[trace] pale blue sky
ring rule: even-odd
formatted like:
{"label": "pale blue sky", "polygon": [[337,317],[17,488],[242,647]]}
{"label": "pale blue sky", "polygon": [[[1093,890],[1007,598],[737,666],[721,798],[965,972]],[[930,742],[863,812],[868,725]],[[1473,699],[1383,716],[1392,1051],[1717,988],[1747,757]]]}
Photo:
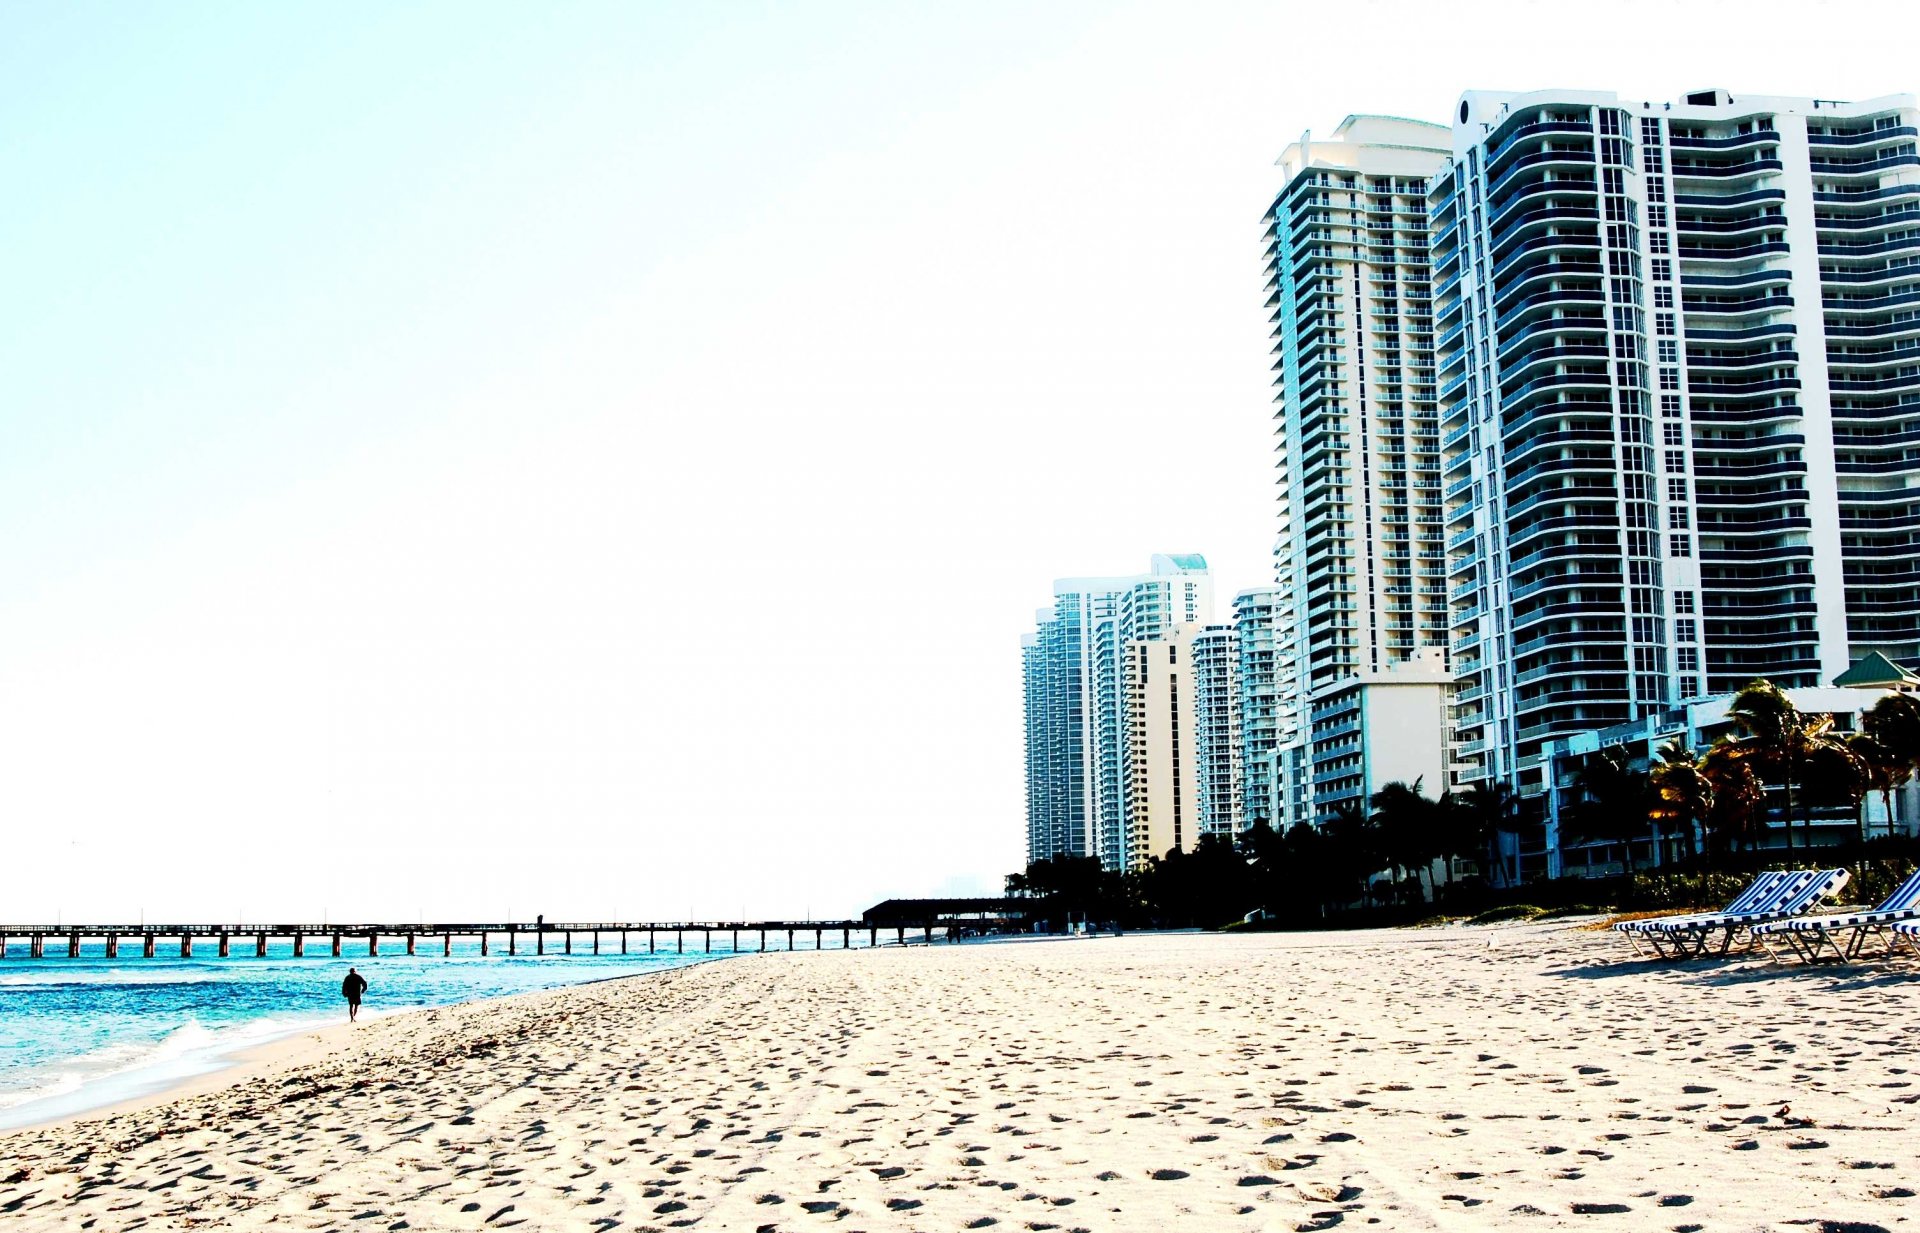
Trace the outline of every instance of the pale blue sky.
{"label": "pale blue sky", "polygon": [[881,896],[991,885],[1023,859],[1017,638],[1057,575],[1130,573],[1157,550],[1206,553],[1222,594],[1266,580],[1273,533],[1260,223],[1284,145],[1357,109],[1444,119],[1460,89],[1575,85],[1659,98],[1702,86],[1852,98],[1915,88],[1910,15],[1892,6],[1869,36],[1818,6],[1510,6],[1476,37],[1481,6],[1203,4],[10,5],[0,18],[0,811],[10,838],[0,917],[366,913],[674,916],[854,912]]}

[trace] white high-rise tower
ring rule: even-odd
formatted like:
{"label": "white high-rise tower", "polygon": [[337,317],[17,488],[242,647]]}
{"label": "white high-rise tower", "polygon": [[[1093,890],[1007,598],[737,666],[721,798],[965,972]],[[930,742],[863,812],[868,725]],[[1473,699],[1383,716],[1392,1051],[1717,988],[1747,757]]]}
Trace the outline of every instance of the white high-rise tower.
{"label": "white high-rise tower", "polygon": [[1605,92],[1466,93],[1456,108],[1452,157],[1430,192],[1436,345],[1451,557],[1457,775],[1538,788],[1543,741],[1654,715],[1688,698],[1736,690],[1760,675],[1788,688],[1828,682],[1866,650],[1909,661],[1920,654],[1920,124],[1910,95],[1853,103],[1707,92],[1674,103],[1624,102]]}
{"label": "white high-rise tower", "polygon": [[1427,180],[1448,162],[1450,138],[1444,126],[1378,116],[1351,116],[1323,143],[1305,136],[1280,158],[1288,181],[1267,215],[1281,493],[1285,536],[1277,557],[1277,580],[1290,612],[1283,625],[1292,642],[1282,655],[1292,669],[1288,692],[1275,706],[1294,733],[1291,759],[1283,751],[1281,765],[1302,766],[1302,744],[1311,741],[1307,699],[1317,691],[1359,673],[1376,673],[1429,647],[1445,647],[1448,633],[1440,481],[1440,430],[1435,405],[1427,204]]}

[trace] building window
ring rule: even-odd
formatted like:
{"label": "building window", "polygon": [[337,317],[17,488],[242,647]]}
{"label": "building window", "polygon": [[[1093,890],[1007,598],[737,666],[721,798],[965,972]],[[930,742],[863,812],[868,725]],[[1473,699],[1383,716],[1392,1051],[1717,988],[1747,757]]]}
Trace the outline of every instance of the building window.
{"label": "building window", "polygon": [[1682,534],[1675,534],[1670,536],[1670,556],[1677,558],[1683,558],[1692,556],[1689,536]]}

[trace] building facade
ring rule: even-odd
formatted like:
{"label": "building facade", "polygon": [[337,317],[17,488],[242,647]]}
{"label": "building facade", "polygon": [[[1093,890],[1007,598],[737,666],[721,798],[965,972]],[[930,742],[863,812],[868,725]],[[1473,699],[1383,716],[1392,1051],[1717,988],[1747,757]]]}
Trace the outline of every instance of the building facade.
{"label": "building facade", "polygon": [[[1291,715],[1293,757],[1278,755],[1278,765],[1299,768],[1313,759],[1305,716],[1309,699],[1338,683],[1447,645],[1451,623],[1447,607],[1427,208],[1427,181],[1450,161],[1451,136],[1444,126],[1378,116],[1352,116],[1324,143],[1305,136],[1281,156],[1287,183],[1267,214],[1280,490],[1285,538],[1276,559],[1293,675],[1279,709]],[[1311,785],[1301,784],[1282,808],[1318,818],[1330,807]]]}
{"label": "building facade", "polygon": [[1244,828],[1240,659],[1237,632],[1233,625],[1209,625],[1195,633],[1191,641],[1195,704],[1195,769],[1199,792],[1198,835],[1214,834],[1233,841]]}
{"label": "building facade", "polygon": [[1125,650],[1127,762],[1125,869],[1140,869],[1175,848],[1190,849],[1197,843],[1203,808],[1199,762],[1199,710],[1193,661],[1195,625],[1180,625],[1163,631],[1161,639],[1128,641]]}
{"label": "building facade", "polygon": [[1094,856],[1114,870],[1127,867],[1127,787],[1134,774],[1127,731],[1128,684],[1124,672],[1127,644],[1206,624],[1212,615],[1212,584],[1205,560],[1196,554],[1153,555],[1147,573],[1133,576],[1068,578],[1055,581],[1053,606],[1037,613],[1035,632],[1022,638],[1029,862],[1060,856]]}
{"label": "building facade", "polygon": [[1429,648],[1416,657],[1370,672],[1344,677],[1316,691],[1310,699],[1310,756],[1316,810],[1323,821],[1344,810],[1368,811],[1372,795],[1388,783],[1418,784],[1425,795],[1437,797],[1448,787],[1448,712],[1452,681],[1440,648]]}
{"label": "building facade", "polygon": [[1519,95],[1468,92],[1457,104],[1452,155],[1429,189],[1435,347],[1450,558],[1457,779],[1508,781],[1527,794],[1548,789],[1547,743],[1656,716],[1687,700],[1728,693],[1762,675],[1785,687],[1815,687],[1867,650],[1912,660],[1920,645],[1920,317],[1920,161],[1915,103],[1908,95],[1859,103],[1695,93],[1675,103],[1626,102],[1604,93],[1558,91]]}
{"label": "building facade", "polygon": [[1250,588],[1237,593],[1232,604],[1238,661],[1236,693],[1240,712],[1241,778],[1240,829],[1260,827],[1284,830],[1294,820],[1288,808],[1288,782],[1281,750],[1295,743],[1299,734],[1299,713],[1294,696],[1294,673],[1288,653],[1291,648],[1290,608],[1278,586]]}

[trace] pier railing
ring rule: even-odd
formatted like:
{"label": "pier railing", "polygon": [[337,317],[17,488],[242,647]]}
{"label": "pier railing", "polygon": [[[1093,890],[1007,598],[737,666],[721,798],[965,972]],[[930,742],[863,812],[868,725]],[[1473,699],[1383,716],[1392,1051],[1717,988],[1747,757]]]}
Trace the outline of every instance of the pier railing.
{"label": "pier railing", "polygon": [[[882,945],[884,935],[892,933],[894,946],[908,944],[910,933],[920,933],[919,941],[932,942],[936,930],[951,938],[951,927],[930,921],[917,928],[848,921],[785,921],[567,922],[265,923],[0,925],[0,959],[19,957],[12,944],[26,942],[28,959],[48,957],[48,943],[71,958],[80,958],[87,943],[98,944],[106,958],[118,958],[122,942],[139,942],[142,956],[150,959],[177,942],[179,958],[193,958],[197,941],[214,942],[219,957],[230,957],[238,941],[244,954],[249,942],[255,957],[267,958],[270,942],[290,940],[294,958],[307,957],[309,939],[320,942],[320,953],[336,958],[364,943],[368,956],[379,956],[382,940],[404,946],[406,955],[415,955],[421,942],[439,942],[443,956],[451,956],[455,939],[478,941],[480,955],[487,956],[502,941],[509,956],[530,945],[535,955],[547,955],[550,938],[569,956],[582,934],[592,955],[636,953],[639,940],[645,938],[647,954],[659,953],[670,940],[675,954],[688,953],[688,937],[696,935],[701,953],[713,953],[716,934],[728,937],[728,950],[738,954],[741,934],[757,942],[757,949],[794,950],[796,938],[813,935],[814,949],[854,949],[861,934],[869,948]],[[839,946],[828,945],[838,934]]]}

